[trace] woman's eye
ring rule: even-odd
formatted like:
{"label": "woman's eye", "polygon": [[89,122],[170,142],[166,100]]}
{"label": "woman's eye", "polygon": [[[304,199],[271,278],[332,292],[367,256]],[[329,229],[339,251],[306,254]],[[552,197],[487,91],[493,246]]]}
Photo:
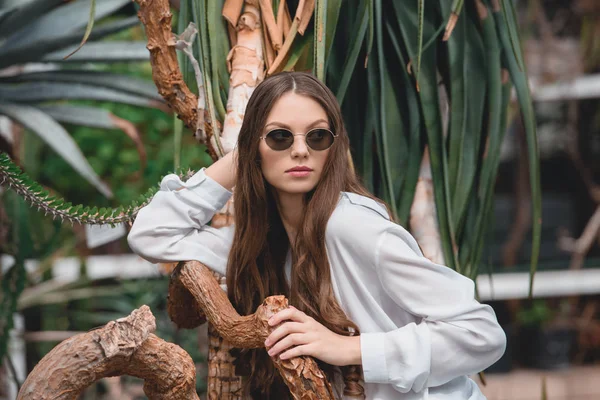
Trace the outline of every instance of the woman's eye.
{"label": "woman's eye", "polygon": [[277,140],[282,140],[286,138],[288,136],[283,132],[277,132],[273,134],[274,139]]}

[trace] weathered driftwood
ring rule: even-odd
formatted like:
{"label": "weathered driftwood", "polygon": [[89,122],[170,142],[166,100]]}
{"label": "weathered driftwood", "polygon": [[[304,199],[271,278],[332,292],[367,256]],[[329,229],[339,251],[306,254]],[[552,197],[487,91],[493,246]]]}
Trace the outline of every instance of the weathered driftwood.
{"label": "weathered driftwood", "polygon": [[170,279],[167,300],[167,308],[168,314],[172,321],[176,324],[178,328],[189,329],[195,328],[203,324],[207,321],[206,317],[192,295],[181,283],[178,279]]}
{"label": "weathered driftwood", "polygon": [[[233,348],[226,340],[222,338],[212,324],[208,322],[208,351],[207,396],[208,400],[242,400],[242,378],[236,375],[234,364],[235,358],[230,352]],[[171,278],[169,286],[169,292],[167,302],[167,308],[170,318],[179,328],[192,329],[201,325],[207,321],[206,316],[192,295],[179,279]],[[224,283],[223,277],[213,271],[213,275],[218,282]],[[175,266],[181,268],[184,261]]]}
{"label": "weathered driftwood", "polygon": [[150,400],[191,400],[198,399],[195,389],[196,383],[196,371],[191,357],[177,345],[163,341],[152,333],[156,328],[155,319],[148,307],[144,305],[139,309],[133,311],[129,316],[109,323],[103,327],[83,334],[76,335],[60,343],[40,361],[26,379],[18,395],[17,400],[26,399],[47,400],[75,400],[86,387],[98,380],[109,376],[129,375],[145,379],[144,392]]}
{"label": "weathered driftwood", "polygon": [[[240,316],[233,307],[210,270],[198,261],[189,261],[179,265],[173,272],[171,279],[178,282],[193,296],[207,318],[218,332],[231,346],[241,348],[262,348],[267,337],[274,328],[268,325],[268,319],[273,315],[288,306],[287,299],[283,296],[269,296],[258,308],[255,313],[247,316]],[[323,372],[319,368],[315,360],[310,357],[299,357],[287,360],[280,360],[275,356],[272,360],[289,388],[292,395],[295,399],[334,399],[333,391]]]}

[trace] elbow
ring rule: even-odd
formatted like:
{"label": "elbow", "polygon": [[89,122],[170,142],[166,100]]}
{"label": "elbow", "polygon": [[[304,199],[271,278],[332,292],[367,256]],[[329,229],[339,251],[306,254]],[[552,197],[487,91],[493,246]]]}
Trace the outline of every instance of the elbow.
{"label": "elbow", "polygon": [[495,328],[490,330],[487,335],[487,344],[489,356],[489,364],[488,366],[493,364],[500,359],[506,350],[507,343],[507,339],[506,334],[500,325],[496,324]]}
{"label": "elbow", "polygon": [[156,242],[153,239],[150,232],[146,232],[137,228],[134,223],[127,237],[127,242],[131,250],[136,254],[150,262],[155,263],[159,262],[156,257],[158,255],[152,250],[157,250]]}
{"label": "elbow", "polygon": [[507,344],[507,339],[504,331],[497,322],[495,323],[489,323],[491,321],[486,321],[489,322],[484,324],[478,329],[472,332],[473,335],[470,341],[470,346],[472,353],[474,365],[476,365],[478,370],[477,372],[484,370],[499,360],[505,352]]}

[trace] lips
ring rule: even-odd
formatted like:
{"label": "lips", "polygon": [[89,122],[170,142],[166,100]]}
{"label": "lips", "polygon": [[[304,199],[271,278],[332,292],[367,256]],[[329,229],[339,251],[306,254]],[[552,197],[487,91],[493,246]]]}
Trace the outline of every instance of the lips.
{"label": "lips", "polygon": [[308,172],[312,171],[312,169],[308,167],[300,166],[299,167],[295,167],[286,171],[287,172]]}

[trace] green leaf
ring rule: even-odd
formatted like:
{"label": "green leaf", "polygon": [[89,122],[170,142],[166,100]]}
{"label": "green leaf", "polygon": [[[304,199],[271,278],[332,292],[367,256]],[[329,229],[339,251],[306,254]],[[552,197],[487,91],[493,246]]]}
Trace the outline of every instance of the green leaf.
{"label": "green leaf", "polygon": [[[77,43],[81,38],[81,32],[67,33],[57,38],[40,39],[34,42],[27,42],[17,46],[0,46],[0,68],[4,68],[11,65],[40,60],[45,54]],[[140,23],[137,15],[132,17],[109,23],[95,29],[90,36],[90,40],[98,39],[113,33],[127,29]]]}
{"label": "green leaf", "polygon": [[510,29],[515,27],[514,13],[507,13],[502,14],[498,11],[493,12],[504,58],[516,91],[521,110],[527,141],[532,203],[532,221],[533,231],[530,276],[529,295],[532,296],[533,280],[537,265],[539,256],[541,237],[541,226],[542,222],[541,207],[540,157],[537,140],[536,121],[525,68],[521,66],[522,52],[515,52],[515,46],[519,43],[511,40]]}
{"label": "green leaf", "polygon": [[29,106],[4,103],[0,103],[0,114],[5,115],[31,130],[49,145],[55,151],[84,178],[94,186],[104,195],[109,198],[113,197],[110,189],[99,177],[87,161],[78,146],[66,130],[48,115],[37,109]]}
{"label": "green leaf", "polygon": [[[108,42],[95,42],[89,43],[78,51],[74,53],[80,47],[74,46],[58,50],[43,56],[42,61],[49,62],[75,62],[79,63],[88,62],[110,62],[108,63],[118,62],[149,61],[150,57],[147,48],[147,43],[142,41],[129,41],[123,42],[112,41]],[[72,54],[68,59],[64,59],[66,54]]]}
{"label": "green leaf", "polygon": [[96,0],[91,0],[90,12],[88,22],[88,24],[86,28],[86,31],[82,40],[78,47],[66,56],[65,59],[67,59],[80,50],[87,41],[93,28],[94,24],[95,13],[96,7]]}
{"label": "green leaf", "polygon": [[12,102],[37,102],[57,100],[64,100],[75,99],[86,100],[109,101],[128,104],[145,107],[157,107],[159,104],[155,101],[138,96],[103,87],[92,86],[84,84],[53,82],[32,82],[28,83],[9,85],[0,85],[0,98]]}
{"label": "green leaf", "polygon": [[309,53],[311,51],[314,44],[313,41],[313,36],[314,34],[311,30],[303,35],[298,37],[293,41],[291,49],[289,54],[288,59],[282,71],[290,71],[296,68],[300,70],[305,69],[302,67],[297,67],[302,57]]}
{"label": "green leaf", "polygon": [[366,35],[367,30],[369,23],[368,3],[363,1],[363,7],[357,16],[359,21],[352,26],[359,26],[357,33],[351,37],[350,48],[342,69],[342,77],[339,86],[338,85],[336,96],[339,103],[343,105],[343,103],[350,80],[354,71],[361,47]]}
{"label": "green leaf", "polygon": [[38,107],[39,110],[47,114],[54,119],[61,122],[84,126],[94,127],[108,129],[117,128],[111,118],[111,114],[108,110],[93,107],[58,104],[59,105],[47,105]]}
{"label": "green leaf", "polygon": [[208,22],[205,17],[206,15],[204,0],[193,3],[192,12],[194,21],[198,29],[199,40],[196,41],[199,56],[198,61],[202,72],[203,86],[205,93],[206,107],[210,118],[209,122],[213,132],[217,146],[216,152],[218,156],[224,156],[224,151],[220,142],[220,131],[217,124],[217,106],[213,94],[210,55],[210,51],[208,35]]}
{"label": "green leaf", "polygon": [[[402,188],[398,208],[398,216],[401,222],[404,221],[407,227],[418,179],[424,147],[422,138],[424,129],[421,119],[422,119],[416,88],[411,82],[405,67],[407,63],[397,39],[397,35],[393,30],[390,22],[388,19],[386,26],[392,45],[398,59],[399,70],[403,79],[404,94],[407,111],[404,119],[408,119],[408,127],[409,131],[407,149],[407,164],[405,168],[405,183]],[[428,44],[425,48],[429,48]]]}
{"label": "green leaf", "polygon": [[96,86],[100,86],[149,98],[161,102],[165,101],[158,92],[154,82],[128,75],[85,70],[54,70],[56,71],[39,72],[19,74],[14,76],[4,77],[0,78],[0,83],[29,82],[69,82],[78,83]]}
{"label": "green leaf", "polygon": [[465,86],[465,108],[467,112],[464,129],[464,138],[460,148],[449,156],[459,160],[457,165],[458,169],[457,173],[459,177],[451,188],[453,189],[452,210],[453,226],[458,237],[461,233],[468,209],[469,196],[471,195],[475,181],[475,177],[479,169],[479,158],[481,138],[487,136],[483,129],[483,117],[487,86],[486,66],[484,62],[486,54],[477,27],[473,24],[467,24],[465,55],[462,63]]}
{"label": "green leaf", "polygon": [[63,3],[64,3],[64,0],[35,0],[33,1],[25,2],[25,4],[19,4],[8,10],[1,10],[9,14],[1,20],[0,29],[0,37],[3,37],[22,27],[29,22],[38,18],[46,12]]}
{"label": "green leaf", "polygon": [[[419,84],[420,90],[418,97],[423,115],[429,149],[430,161],[434,191],[434,196],[440,234],[445,261],[448,266],[460,272],[453,246],[456,242],[451,217],[451,208],[449,202],[448,166],[447,155],[445,148],[439,102],[437,79],[438,60],[436,54],[438,45],[432,45],[427,50],[423,49]],[[414,60],[418,53],[418,24],[419,18],[417,5],[410,2],[393,2],[397,23],[400,29],[402,41],[406,47],[410,58]],[[423,20],[423,34],[427,37],[434,35],[436,31],[431,16],[434,7],[426,3]]]}
{"label": "green leaf", "polygon": [[[39,42],[50,43],[67,35],[75,33],[83,28],[87,25],[86,21],[89,14],[89,3],[86,1],[74,1],[61,6],[57,7],[38,18],[29,22],[8,36],[1,49],[5,51],[9,49],[24,48],[27,44]],[[97,21],[113,13],[129,3],[130,0],[102,0],[96,8],[95,17]],[[82,38],[79,33],[79,40]]]}

